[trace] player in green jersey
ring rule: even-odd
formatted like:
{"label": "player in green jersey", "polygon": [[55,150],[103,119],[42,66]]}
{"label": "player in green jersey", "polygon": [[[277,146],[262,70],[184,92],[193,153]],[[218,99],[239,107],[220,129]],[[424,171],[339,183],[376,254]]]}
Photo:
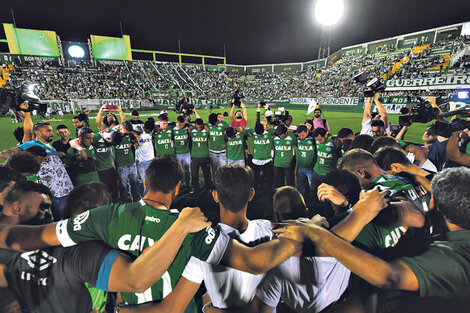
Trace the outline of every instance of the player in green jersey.
{"label": "player in green jersey", "polygon": [[199,167],[203,171],[205,187],[210,188],[212,187],[212,182],[210,170],[209,151],[209,147],[208,143],[209,139],[209,131],[207,127],[201,118],[196,118],[194,127],[189,130],[191,141],[191,175],[192,185],[194,192],[198,191],[200,187],[199,178]]}
{"label": "player in green jersey", "polygon": [[227,159],[228,164],[236,163],[241,165],[245,165],[244,141],[244,137],[246,133],[240,126],[237,130],[233,127],[226,128],[227,146]]}
{"label": "player in green jersey", "polygon": [[209,115],[209,144],[210,150],[209,157],[211,165],[213,176],[214,176],[218,166],[223,166],[227,164],[226,144],[225,135],[225,130],[230,126],[227,122],[218,119],[218,116],[215,112]]}
{"label": "player in green jersey", "polygon": [[165,114],[161,114],[158,119],[159,119],[158,123],[159,127],[155,128],[153,135],[154,145],[155,145],[156,157],[164,154],[174,154],[173,134],[172,130],[168,128],[168,116]]}
{"label": "player in green jersey", "polygon": [[[116,127],[111,129],[117,174],[121,181],[120,191],[121,201],[124,202],[136,202],[139,198],[137,183],[137,168],[135,162],[135,158],[132,146],[134,142],[139,142],[139,137],[133,130],[132,124],[128,121],[125,121]],[[130,190],[131,198],[129,198],[129,188]]]}
{"label": "player in green jersey", "polygon": [[275,154],[274,157],[274,187],[276,188],[281,186],[286,185],[294,186],[295,181],[294,174],[295,167],[294,158],[294,147],[296,144],[296,137],[289,133],[287,128],[283,123],[277,127],[275,134],[274,143]]}
{"label": "player in green jersey", "polygon": [[264,125],[260,123],[256,123],[254,131],[253,129],[247,129],[248,135],[253,137],[253,158],[249,165],[253,169],[255,178],[254,186],[257,191],[262,193],[266,192],[271,193],[273,189],[273,136],[266,130]]}
{"label": "player in green jersey", "polygon": [[314,170],[312,182],[312,186],[313,194],[316,195],[318,186],[322,183],[322,178],[333,169],[336,167],[338,160],[341,156],[341,147],[336,147],[334,143],[332,135],[326,131],[326,129],[322,127],[317,127],[313,132],[313,136],[316,142],[316,151],[317,155],[315,164],[313,170]]}
{"label": "player in green jersey", "polygon": [[191,157],[189,147],[189,130],[188,125],[185,120],[184,116],[181,115],[176,118],[176,125],[171,127],[173,135],[174,149],[177,158],[183,167],[185,174],[185,180],[186,186],[192,193],[191,178]]}
{"label": "player in green jersey", "polygon": [[[178,211],[169,209],[180,188],[184,171],[174,155],[165,155],[153,160],[147,171],[145,183],[147,194],[139,203],[111,204],[88,211],[76,217],[42,227],[24,227],[0,226],[0,247],[21,250],[30,250],[52,245],[70,246],[79,242],[98,239],[106,242],[111,247],[126,251],[137,258],[149,247],[160,240],[178,218]],[[274,240],[252,248],[247,247],[215,229],[209,227],[196,233],[186,236],[178,252],[160,255],[160,259],[155,261],[155,266],[149,267],[147,275],[139,278],[148,282],[157,278],[156,272],[163,277],[148,289],[139,288],[138,293],[124,293],[123,298],[126,303],[133,304],[162,300],[175,286],[188,260],[192,255],[211,264],[219,264],[255,274],[262,273],[283,262],[290,256],[301,251],[302,246],[291,240]],[[4,239],[8,238],[8,244]],[[161,264],[168,261],[168,264]]]}
{"label": "player in green jersey", "polygon": [[86,158],[82,158],[80,151],[72,147],[68,148],[67,154],[64,160],[65,165],[69,166],[73,174],[75,186],[90,182],[98,182],[99,178],[97,170],[98,168],[98,163],[95,158],[95,150],[92,144],[94,136],[93,129],[86,127],[82,127],[79,131],[79,136],[77,144],[86,152]]}
{"label": "player in green jersey", "polygon": [[[297,162],[297,188],[300,192],[304,198],[308,198],[306,191],[309,190],[308,195],[312,197],[314,193],[313,174],[313,167],[315,163],[316,157],[316,150],[315,141],[312,137],[308,136],[309,132],[306,125],[300,125],[297,129],[298,134],[297,149],[298,147]],[[305,187],[307,179],[308,185],[308,190]]]}

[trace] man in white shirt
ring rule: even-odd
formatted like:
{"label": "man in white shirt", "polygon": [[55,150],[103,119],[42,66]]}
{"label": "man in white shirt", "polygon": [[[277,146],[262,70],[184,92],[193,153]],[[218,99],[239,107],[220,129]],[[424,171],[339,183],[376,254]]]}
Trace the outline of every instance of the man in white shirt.
{"label": "man in white shirt", "polygon": [[[139,146],[135,153],[136,163],[139,181],[139,192],[142,198],[145,194],[143,183],[145,177],[145,173],[151,161],[155,156],[152,140],[152,133],[155,127],[155,123],[151,120],[147,120],[141,127],[139,137]],[[136,124],[132,126],[137,126]]]}
{"label": "man in white shirt", "polygon": [[[361,125],[362,125],[361,134],[366,134],[375,137],[382,136],[386,136],[390,131],[390,125],[388,116],[386,108],[382,104],[379,100],[380,93],[376,93],[373,98],[366,98],[365,103],[363,117]],[[379,114],[371,114],[372,103],[375,102]],[[372,124],[374,120],[379,120],[383,122],[383,129],[380,129],[382,125],[373,126]]]}

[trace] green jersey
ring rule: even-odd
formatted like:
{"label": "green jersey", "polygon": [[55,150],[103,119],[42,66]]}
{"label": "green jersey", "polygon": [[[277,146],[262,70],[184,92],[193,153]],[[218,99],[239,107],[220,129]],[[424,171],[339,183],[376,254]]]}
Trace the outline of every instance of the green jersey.
{"label": "green jersey", "polygon": [[225,151],[225,146],[224,148],[225,140],[225,130],[230,126],[227,122],[223,121],[219,121],[216,126],[209,126],[209,136],[210,140],[209,142],[210,150],[213,151],[218,152]]}
{"label": "green jersey", "polygon": [[113,166],[113,160],[111,154],[111,144],[105,140],[100,132],[96,132],[94,135],[92,146],[93,145],[95,149],[95,156],[98,163],[98,171],[103,171],[111,169]]}
{"label": "green jersey", "polygon": [[181,129],[177,126],[176,125],[172,128],[173,138],[174,148],[175,154],[182,155],[180,154],[185,154],[189,153],[189,142],[188,127],[184,127]]}
{"label": "green jersey", "polygon": [[296,144],[296,137],[288,133],[284,138],[276,137],[274,139],[274,150],[275,148],[274,165],[276,167],[288,168],[292,167],[292,162],[294,155],[294,147]]}
{"label": "green jersey", "polygon": [[[79,185],[90,182],[98,182],[100,181],[97,170],[90,171],[85,173],[81,173],[80,169],[84,166],[80,163],[84,161],[81,156],[79,151],[71,147],[67,150],[67,154],[64,160],[65,164],[72,168],[75,174],[75,185]],[[91,159],[95,159],[95,148],[91,145],[85,148],[87,156]],[[97,162],[93,160],[88,160],[88,163],[93,161],[95,166],[95,170],[97,168]]]}
{"label": "green jersey", "polygon": [[253,137],[253,159],[262,161],[267,160],[271,160],[272,158],[273,142],[273,138],[271,134],[267,131],[266,131],[261,135],[256,134],[253,129],[247,129],[248,134]]}
{"label": "green jersey", "polygon": [[243,160],[245,159],[244,148],[244,137],[246,132],[244,131],[240,133],[239,132],[232,138],[227,138],[227,158],[228,160],[237,161]]}
{"label": "green jersey", "polygon": [[332,135],[328,134],[327,138],[324,143],[320,143],[316,142],[317,158],[314,168],[315,172],[320,175],[325,175],[329,173],[333,169],[337,167],[337,163],[341,153],[340,152],[341,150],[335,147]]}
{"label": "green jersey", "polygon": [[135,159],[134,154],[132,150],[132,147],[130,134],[123,134],[121,142],[118,144],[114,145],[115,161],[116,167],[126,167],[130,166],[135,163]]}
{"label": "green jersey", "polygon": [[[63,246],[71,246],[83,241],[96,240],[103,241],[113,248],[123,250],[137,258],[149,247],[159,240],[178,218],[178,210],[163,210],[154,208],[148,205],[141,199],[138,203],[112,204],[87,211],[75,217],[61,221],[57,224],[56,231],[57,236]],[[224,252],[229,240],[227,236],[212,228],[209,227],[196,233],[187,235],[178,253],[170,266],[158,282],[142,293],[137,294],[122,292],[123,300],[128,304],[137,304],[161,300],[169,294],[175,287],[190,257],[194,256],[203,261],[215,264],[219,262]]]}
{"label": "green jersey", "polygon": [[154,132],[153,136],[156,152],[156,156],[160,156],[164,154],[174,154],[173,135],[173,134],[172,130],[168,128],[167,130],[162,131],[159,133]]}
{"label": "green jersey", "polygon": [[191,152],[191,156],[193,157],[200,158],[204,158],[209,156],[209,149],[208,145],[209,137],[209,132],[204,129],[200,131],[198,131],[195,127],[191,129],[190,136],[192,141]]}
{"label": "green jersey", "polygon": [[315,146],[314,139],[308,137],[304,139],[298,139],[298,141],[297,145],[298,149],[297,162],[298,168],[310,170],[312,170],[314,165],[315,159]]}

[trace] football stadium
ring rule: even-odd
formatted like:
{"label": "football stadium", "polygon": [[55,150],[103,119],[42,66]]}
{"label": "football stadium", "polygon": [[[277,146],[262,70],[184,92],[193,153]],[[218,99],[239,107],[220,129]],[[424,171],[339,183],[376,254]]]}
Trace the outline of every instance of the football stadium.
{"label": "football stadium", "polygon": [[110,1],[71,3],[56,1],[44,3],[23,0],[0,3],[0,301],[0,312],[10,313],[253,312],[362,312],[366,313],[419,312],[469,312],[470,302],[470,5],[464,1],[430,1],[274,0],[198,3],[180,0],[171,3]]}

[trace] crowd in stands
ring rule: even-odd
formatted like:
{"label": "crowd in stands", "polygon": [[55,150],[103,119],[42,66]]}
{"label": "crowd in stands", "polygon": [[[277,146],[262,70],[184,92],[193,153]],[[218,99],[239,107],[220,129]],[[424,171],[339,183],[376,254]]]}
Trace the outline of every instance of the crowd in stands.
{"label": "crowd in stands", "polygon": [[[6,161],[0,168],[0,294],[0,312],[121,312],[274,312],[336,312],[345,310],[359,312],[467,312],[469,303],[470,274],[470,169],[470,134],[469,129],[454,131],[447,138],[431,124],[418,144],[405,141],[406,125],[395,137],[391,136],[388,114],[377,93],[366,99],[360,133],[344,128],[334,135],[320,108],[314,110],[314,117],[296,126],[288,113],[273,117],[269,109],[258,105],[256,120],[251,120],[242,101],[237,109],[234,100],[227,121],[223,114],[213,113],[204,121],[195,109],[183,111],[172,121],[166,111],[142,121],[136,110],[128,121],[120,107],[103,106],[92,124],[85,116],[87,112],[73,118],[74,130],[60,124],[54,130],[48,122],[32,123],[30,112],[24,112],[22,129],[13,133],[20,144],[0,153]],[[260,218],[249,219],[250,211]],[[370,112],[375,103],[378,113]]]}
{"label": "crowd in stands", "polygon": [[[54,61],[37,61],[18,64],[15,70],[11,72],[9,85],[18,86],[27,81],[40,83],[40,97],[46,100],[58,100],[99,98],[146,99],[150,98],[175,99],[184,94],[203,99],[229,99],[238,85],[248,99],[300,97],[321,96],[341,97],[361,95],[363,90],[352,78],[360,72],[366,72],[369,77],[382,77],[388,79],[434,77],[445,75],[465,75],[468,71],[468,66],[447,69],[448,60],[452,54],[462,49],[470,41],[468,36],[442,41],[432,44],[418,53],[414,53],[413,49],[421,45],[417,42],[412,48],[399,50],[393,45],[377,46],[377,53],[370,52],[360,55],[350,54],[330,62],[323,69],[275,73],[267,72],[247,74],[218,72],[205,69],[184,68],[178,64],[170,63],[156,63],[140,61],[124,62],[117,64],[102,62],[78,62],[70,61],[65,65],[59,65]],[[393,66],[404,59],[409,60],[401,63],[398,69],[393,70]]]}

